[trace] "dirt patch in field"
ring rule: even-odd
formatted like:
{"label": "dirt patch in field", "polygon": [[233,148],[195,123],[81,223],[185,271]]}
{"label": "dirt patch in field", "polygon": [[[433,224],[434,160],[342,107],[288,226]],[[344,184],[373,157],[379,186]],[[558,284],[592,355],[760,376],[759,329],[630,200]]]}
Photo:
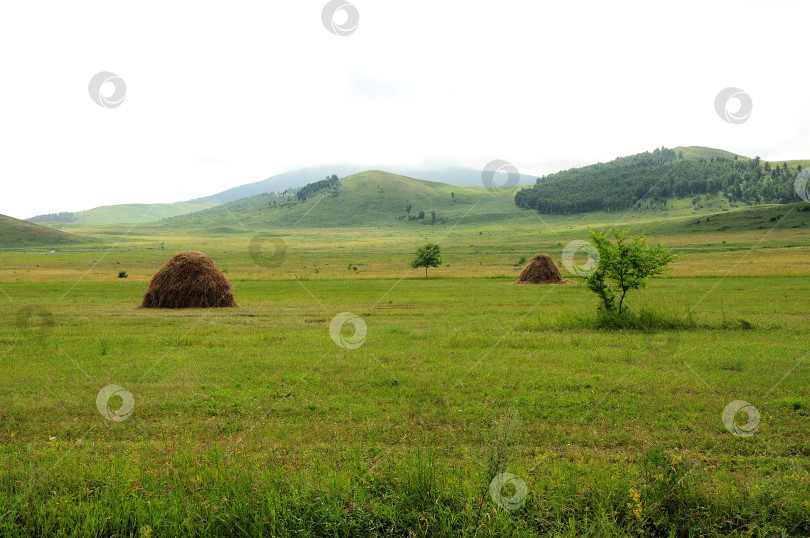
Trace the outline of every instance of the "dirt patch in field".
{"label": "dirt patch in field", "polygon": [[199,252],[188,251],[176,254],[153,276],[140,308],[195,308],[236,307],[231,284],[210,258]]}

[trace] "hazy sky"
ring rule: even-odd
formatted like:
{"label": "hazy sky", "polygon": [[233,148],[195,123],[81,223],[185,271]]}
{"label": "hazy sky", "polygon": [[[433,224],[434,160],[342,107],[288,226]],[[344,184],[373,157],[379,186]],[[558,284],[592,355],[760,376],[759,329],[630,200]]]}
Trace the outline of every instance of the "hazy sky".
{"label": "hazy sky", "polygon": [[[334,35],[322,23],[323,0],[212,2],[106,2],[3,2],[0,6],[0,177],[2,181],[0,213],[19,217],[126,202],[170,202],[206,195],[296,168],[333,162],[482,167],[495,158],[511,162],[523,173],[541,174],[667,145],[704,145],[775,160],[810,157],[810,95],[807,83],[809,1],[610,2],[351,0],[360,17],[356,30]],[[753,102],[752,114],[744,123],[727,123],[715,112],[715,96],[727,86],[742,89]],[[127,85],[124,100],[115,108],[101,107],[91,99],[87,85],[102,70],[116,74]],[[334,22],[345,27],[347,12],[339,11]]]}

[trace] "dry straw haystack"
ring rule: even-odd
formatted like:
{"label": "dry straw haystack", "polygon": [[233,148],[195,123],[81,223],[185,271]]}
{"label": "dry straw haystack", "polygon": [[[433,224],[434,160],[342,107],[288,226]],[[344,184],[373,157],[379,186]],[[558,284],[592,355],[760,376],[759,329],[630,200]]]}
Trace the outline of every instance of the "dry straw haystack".
{"label": "dry straw haystack", "polygon": [[141,308],[198,308],[221,307],[236,307],[231,284],[210,258],[199,252],[190,251],[176,254],[155,274],[141,304]]}
{"label": "dry straw haystack", "polygon": [[559,270],[550,256],[543,253],[539,253],[533,257],[519,275],[518,280],[515,284],[552,284],[569,283],[570,281],[562,279]]}

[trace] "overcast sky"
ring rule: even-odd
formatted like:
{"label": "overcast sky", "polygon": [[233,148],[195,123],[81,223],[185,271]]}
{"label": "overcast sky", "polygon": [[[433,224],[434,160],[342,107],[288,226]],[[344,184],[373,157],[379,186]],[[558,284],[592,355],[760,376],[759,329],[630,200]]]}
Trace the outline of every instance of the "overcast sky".
{"label": "overcast sky", "polygon": [[[1,213],[21,218],[48,212],[80,210],[115,203],[176,201],[203,196],[299,167],[338,162],[481,167],[495,158],[512,162],[522,173],[541,174],[661,146],[704,145],[773,160],[810,157],[810,99],[807,70],[810,1],[611,2],[352,0],[360,21],[352,32],[346,11],[336,12],[337,36],[322,24],[324,0],[212,2],[119,2],[107,0],[98,2],[3,2],[0,6],[0,143]],[[754,106],[743,123],[725,122],[715,110],[715,96],[727,86],[744,90]],[[87,85],[102,71],[116,74],[127,87],[121,106],[105,108],[92,100]],[[732,98],[728,110],[733,113],[741,102]],[[101,91],[109,98],[110,82]]]}

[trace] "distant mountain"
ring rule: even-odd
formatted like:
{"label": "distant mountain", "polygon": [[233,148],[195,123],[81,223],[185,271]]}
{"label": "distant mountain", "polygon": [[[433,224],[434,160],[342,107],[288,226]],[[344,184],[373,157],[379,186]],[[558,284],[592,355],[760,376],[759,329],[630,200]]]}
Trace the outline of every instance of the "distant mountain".
{"label": "distant mountain", "polygon": [[519,207],[547,214],[567,214],[597,211],[616,211],[629,209],[638,204],[645,206],[666,206],[668,199],[720,194],[732,204],[783,204],[799,201],[794,189],[794,183],[803,166],[764,162],[758,157],[751,159],[720,150],[694,147],[670,149],[663,147],[652,151],[615,159],[611,161],[562,171],[539,178],[534,186],[520,190],[515,197],[515,204]]}
{"label": "distant mountain", "polygon": [[169,204],[124,204],[105,206],[83,211],[40,215],[25,220],[32,223],[71,223],[97,225],[145,222],[152,222],[171,217],[181,215],[214,206],[217,203],[201,201],[199,202],[180,202]]}
{"label": "distant mountain", "polygon": [[0,248],[41,247],[50,248],[67,244],[86,242],[90,240],[59,231],[43,226],[16,219],[0,214]]}
{"label": "distant mountain", "polygon": [[[559,172],[543,177],[543,186],[535,185],[536,175],[521,174],[520,185],[531,185],[517,195],[520,207],[560,213],[616,209],[630,207],[641,198],[658,204],[669,196],[682,197],[693,193],[716,192],[716,182],[710,181],[703,187],[697,174],[719,175],[722,189],[737,201],[755,203],[784,200],[788,201],[790,194],[785,186],[788,175],[764,174],[778,182],[778,193],[760,181],[756,190],[752,190],[752,179],[742,171],[719,170],[737,166],[752,159],[723,150],[697,146],[679,146],[670,151],[674,163],[694,163],[677,167],[683,173],[678,190],[661,179],[660,173],[672,171],[661,167],[648,170],[638,164],[638,156],[621,157],[613,161]],[[26,220],[41,223],[72,223],[88,225],[156,222],[165,219],[204,212],[209,215],[218,213],[213,210],[223,204],[235,204],[223,208],[225,212],[253,205],[269,204],[280,193],[305,186],[329,176],[349,177],[362,172],[368,167],[340,164],[304,168],[276,175],[261,181],[237,186],[209,196],[171,204],[131,204],[104,206],[85,211],[40,215]],[[447,168],[387,167],[388,175],[411,178],[457,187],[482,187],[481,170],[461,167]],[[788,168],[795,172],[799,165],[807,167],[810,161],[788,161]],[[739,164],[703,167],[704,162],[735,162]],[[773,165],[760,160],[762,168]],[[656,166],[665,163],[649,162]]]}
{"label": "distant mountain", "polygon": [[[345,165],[327,165],[325,166],[309,167],[276,175],[261,181],[232,188],[210,196],[188,201],[192,203],[205,202],[226,203],[257,194],[272,192],[282,192],[288,189],[299,188],[333,174],[339,177],[345,177],[375,168],[369,166]],[[482,186],[482,170],[456,167],[433,169],[413,167],[384,167],[392,174],[459,186]],[[533,175],[521,174],[520,184],[526,184],[533,183],[537,176]]]}
{"label": "distant mountain", "polygon": [[[290,228],[324,229],[329,228],[412,228],[415,234],[426,234],[431,229],[444,229],[446,234],[457,225],[506,229],[513,224],[517,229],[533,224],[542,233],[546,222],[565,222],[575,227],[605,220],[586,213],[564,216],[553,215],[541,218],[534,212],[518,207],[511,192],[492,192],[484,187],[456,186],[416,179],[381,171],[366,171],[337,180],[322,180],[281,196],[265,193],[222,204],[202,211],[146,225],[146,227],[187,231],[191,235],[212,235],[251,234],[268,230],[283,237]],[[752,230],[773,224],[787,214],[790,218],[779,222],[780,227],[802,227],[810,224],[810,204],[797,204],[798,211],[791,212],[788,205],[760,205],[751,207],[731,202],[720,193],[696,198],[690,196],[673,198],[666,204],[647,204],[615,216],[635,231],[643,231],[656,221],[656,232],[664,233],[679,230],[685,233],[734,229]],[[687,161],[683,161],[701,165],[701,161]]]}
{"label": "distant mountain", "polygon": [[382,171],[364,171],[341,179],[337,182],[320,181],[298,192],[278,197],[265,194],[260,194],[230,202],[202,211],[151,224],[150,227],[194,228],[203,229],[208,233],[226,233],[274,228],[300,227],[305,228],[417,225],[434,225],[451,224],[463,216],[466,224],[499,222],[506,218],[513,219],[537,220],[534,216],[515,207],[511,193],[494,193],[481,186],[456,186],[413,178]]}
{"label": "distant mountain", "polygon": [[[276,175],[264,180],[239,186],[208,196],[191,200],[169,204],[127,204],[104,206],[84,211],[56,213],[36,216],[25,220],[37,223],[70,223],[96,225],[130,223],[146,223],[188,214],[255,195],[266,193],[278,193],[301,187],[334,174],[342,178],[370,168],[353,165],[325,165],[296,170]],[[462,168],[427,169],[423,168],[393,167],[393,173],[453,185],[465,185],[478,186],[482,185],[481,170]],[[521,174],[520,184],[528,184],[534,182],[536,176]]]}

